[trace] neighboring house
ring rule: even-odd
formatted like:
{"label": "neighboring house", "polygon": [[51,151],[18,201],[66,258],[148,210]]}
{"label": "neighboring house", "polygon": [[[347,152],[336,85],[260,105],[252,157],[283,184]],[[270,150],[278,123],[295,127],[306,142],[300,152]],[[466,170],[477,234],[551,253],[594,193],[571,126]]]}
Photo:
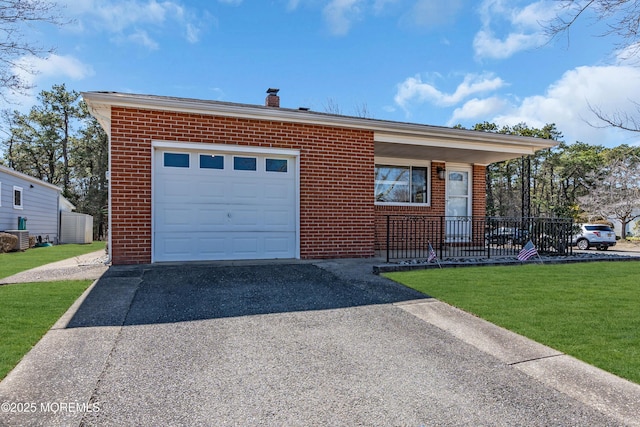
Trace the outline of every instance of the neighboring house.
{"label": "neighboring house", "polygon": [[265,106],[108,92],[82,93],[92,113],[100,122],[110,137],[109,246],[113,264],[134,264],[170,261],[288,258],[372,257],[381,243],[385,215],[396,213],[460,216],[485,216],[485,165],[530,154],[555,145],[554,141],[516,136],[319,113],[301,109],[280,108],[277,90],[268,90]]}
{"label": "neighboring house", "polygon": [[60,188],[48,183],[6,167],[0,165],[0,231],[13,230],[18,230],[20,217],[27,219],[25,225],[29,236],[41,237],[43,241],[58,242],[59,228],[59,211],[64,203]]}
{"label": "neighboring house", "polygon": [[[622,237],[622,238],[640,235],[640,219],[635,219],[627,223],[627,227],[626,232],[623,232],[622,227],[622,223],[618,220],[609,216],[608,220],[613,224],[616,235]],[[636,210],[632,212],[635,215],[640,215],[640,211]]]}

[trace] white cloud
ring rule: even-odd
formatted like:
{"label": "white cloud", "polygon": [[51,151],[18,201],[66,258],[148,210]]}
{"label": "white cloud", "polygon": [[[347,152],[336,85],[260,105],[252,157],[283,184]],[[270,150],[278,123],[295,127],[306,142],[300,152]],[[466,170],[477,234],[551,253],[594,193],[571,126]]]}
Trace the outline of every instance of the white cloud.
{"label": "white cloud", "polygon": [[380,13],[390,4],[398,3],[401,0],[374,0],[373,3],[373,9],[375,13]]}
{"label": "white cloud", "polygon": [[636,112],[636,107],[632,100],[640,100],[640,85],[629,84],[629,82],[640,81],[640,68],[626,66],[582,66],[566,72],[560,79],[549,87],[544,95],[530,96],[501,114],[496,115],[493,121],[501,125],[512,125],[523,122],[533,127],[540,127],[548,123],[555,123],[557,128],[563,133],[567,142],[579,141],[594,144],[616,145],[624,143],[631,143],[640,139],[637,134],[623,133],[610,128],[600,129],[590,125],[602,126],[590,109],[590,105],[610,115],[620,111]]}
{"label": "white cloud", "polygon": [[401,21],[403,26],[407,24],[413,25],[418,27],[429,28],[450,24],[463,8],[463,4],[462,0],[449,0],[445,1],[437,0],[415,0],[415,1],[409,12],[402,17]]}
{"label": "white cloud", "polygon": [[468,97],[478,93],[484,93],[496,90],[504,86],[505,82],[501,79],[490,74],[477,75],[475,74],[467,74],[453,93],[445,93],[439,90],[432,84],[423,82],[419,75],[408,78],[398,85],[398,89],[394,99],[396,103],[406,111],[411,103],[419,103],[430,102],[439,106],[452,106],[461,102]]}
{"label": "white cloud", "polygon": [[126,38],[134,43],[148,48],[150,50],[157,50],[159,47],[158,43],[151,38],[146,31],[142,30],[137,30]]}
{"label": "white cloud", "polygon": [[616,58],[616,63],[619,65],[623,65],[636,66],[640,65],[640,42],[637,42],[618,50],[615,52]]}
{"label": "white cloud", "polygon": [[[26,85],[36,87],[39,81],[50,79],[63,79],[82,80],[95,74],[92,67],[83,63],[78,59],[69,55],[60,55],[52,54],[45,58],[41,58],[33,56],[27,56],[20,58],[17,62],[17,66],[13,67],[12,72],[19,76]],[[26,106],[34,104],[36,100],[35,93],[29,93],[23,94],[7,94],[8,99],[12,104]]]}
{"label": "white cloud", "polygon": [[36,74],[26,74],[18,69],[14,69],[14,72],[18,72],[21,76],[28,81],[35,82],[38,78],[60,77],[64,77],[76,80],[81,80],[94,74],[93,68],[85,64],[73,56],[67,55],[62,56],[60,55],[52,54],[45,58],[41,58],[33,56],[23,57],[18,61],[23,69],[32,69]]}
{"label": "white cloud", "polygon": [[287,10],[290,11],[296,10],[300,2],[300,0],[288,0],[287,3]]}
{"label": "white cloud", "polygon": [[447,126],[453,126],[463,121],[470,119],[474,119],[490,117],[502,111],[509,106],[509,102],[506,100],[497,96],[482,99],[474,98],[464,103],[463,106],[455,109],[451,118],[447,124]]}
{"label": "white cloud", "polygon": [[334,35],[344,35],[348,33],[351,27],[352,21],[359,19],[362,12],[361,7],[362,0],[332,0],[324,7],[323,14],[329,26],[330,32]]}
{"label": "white cloud", "polygon": [[[476,58],[485,58],[502,59],[510,57],[520,51],[542,46],[548,39],[541,24],[550,20],[555,14],[557,6],[547,0],[543,0],[530,4],[523,8],[512,7],[513,3],[502,0],[484,0],[479,9],[482,26],[474,38],[473,45]],[[497,32],[501,32],[505,35],[497,36]]]}
{"label": "white cloud", "polygon": [[498,38],[490,30],[481,30],[476,35],[473,42],[473,45],[476,57],[481,58],[503,59],[511,57],[516,53],[523,50],[539,46],[543,43],[545,39],[541,34],[536,34],[510,33],[506,38],[502,39]]}
{"label": "white cloud", "polygon": [[[195,43],[199,40],[199,35],[203,26],[203,20],[197,17],[196,13],[186,9],[178,2],[172,1],[142,0],[63,0],[67,5],[67,10],[76,20],[75,31],[87,31],[90,27],[120,35],[114,40],[130,40],[154,50],[160,47],[158,43],[152,40],[148,33],[151,28],[162,30],[169,26],[176,25],[183,28],[183,33],[188,42]],[[228,0],[225,2],[236,4],[236,0]]]}

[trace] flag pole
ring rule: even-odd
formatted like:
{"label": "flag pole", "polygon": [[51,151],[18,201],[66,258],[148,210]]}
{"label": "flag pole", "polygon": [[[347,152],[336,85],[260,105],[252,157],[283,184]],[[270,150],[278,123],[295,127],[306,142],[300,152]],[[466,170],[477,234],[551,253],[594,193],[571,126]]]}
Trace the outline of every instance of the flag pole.
{"label": "flag pole", "polygon": [[428,246],[429,252],[427,261],[430,263],[432,260],[436,260],[437,264],[438,264],[439,268],[442,268],[437,256],[437,255],[431,244],[429,240],[428,241]]}

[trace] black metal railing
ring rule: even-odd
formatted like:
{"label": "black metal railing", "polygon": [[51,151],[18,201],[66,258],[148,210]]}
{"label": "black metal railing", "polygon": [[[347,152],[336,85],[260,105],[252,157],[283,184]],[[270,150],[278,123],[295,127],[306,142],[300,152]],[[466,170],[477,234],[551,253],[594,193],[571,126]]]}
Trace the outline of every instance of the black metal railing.
{"label": "black metal railing", "polygon": [[517,256],[524,245],[531,240],[540,255],[563,255],[572,254],[571,238],[574,233],[572,220],[563,218],[512,218],[490,217],[460,217],[405,215],[385,215],[386,226],[376,228],[384,231],[384,236],[377,236],[378,249],[386,254],[387,261],[407,259],[427,259],[431,247],[439,259],[475,257],[488,258],[502,256]]}

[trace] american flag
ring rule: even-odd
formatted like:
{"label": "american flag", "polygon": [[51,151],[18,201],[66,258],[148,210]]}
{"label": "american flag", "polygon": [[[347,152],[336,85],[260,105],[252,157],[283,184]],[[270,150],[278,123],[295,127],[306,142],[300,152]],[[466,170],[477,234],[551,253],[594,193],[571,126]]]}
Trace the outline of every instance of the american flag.
{"label": "american flag", "polygon": [[428,255],[427,262],[430,262],[434,260],[437,260],[437,256],[431,244],[432,243],[429,243],[428,248]]}
{"label": "american flag", "polygon": [[517,257],[517,259],[521,261],[525,261],[535,255],[539,255],[534,245],[530,239],[523,248],[522,248]]}

